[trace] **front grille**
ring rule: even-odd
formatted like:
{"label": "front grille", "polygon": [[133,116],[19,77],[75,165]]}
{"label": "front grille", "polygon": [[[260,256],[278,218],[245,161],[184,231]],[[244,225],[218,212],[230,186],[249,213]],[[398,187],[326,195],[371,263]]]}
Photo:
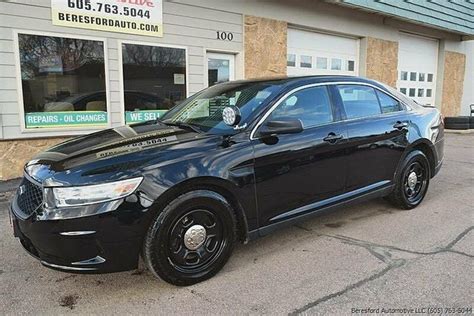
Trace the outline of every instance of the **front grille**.
{"label": "front grille", "polygon": [[34,213],[43,202],[43,195],[42,188],[25,178],[24,177],[17,192],[17,204],[20,210],[24,215],[28,216]]}

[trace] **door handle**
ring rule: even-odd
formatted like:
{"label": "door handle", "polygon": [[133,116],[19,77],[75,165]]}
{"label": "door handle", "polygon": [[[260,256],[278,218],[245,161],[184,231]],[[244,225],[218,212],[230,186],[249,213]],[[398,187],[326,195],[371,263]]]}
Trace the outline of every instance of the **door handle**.
{"label": "door handle", "polygon": [[395,128],[400,130],[405,129],[408,127],[408,123],[406,122],[397,121],[393,126]]}
{"label": "door handle", "polygon": [[343,138],[343,135],[341,134],[336,134],[332,132],[322,139],[325,141],[331,143],[335,143],[339,140]]}

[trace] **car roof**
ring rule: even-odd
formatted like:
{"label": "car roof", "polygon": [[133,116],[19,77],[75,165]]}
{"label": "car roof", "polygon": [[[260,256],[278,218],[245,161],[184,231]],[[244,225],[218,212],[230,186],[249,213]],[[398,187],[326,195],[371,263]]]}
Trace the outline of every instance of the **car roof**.
{"label": "car roof", "polygon": [[367,83],[375,85],[381,87],[382,85],[376,81],[372,80],[362,77],[357,76],[341,75],[313,75],[309,76],[285,76],[267,77],[252,79],[248,79],[233,81],[233,83],[265,83],[265,82],[278,84],[289,85],[301,85],[314,83],[347,82],[356,82]]}

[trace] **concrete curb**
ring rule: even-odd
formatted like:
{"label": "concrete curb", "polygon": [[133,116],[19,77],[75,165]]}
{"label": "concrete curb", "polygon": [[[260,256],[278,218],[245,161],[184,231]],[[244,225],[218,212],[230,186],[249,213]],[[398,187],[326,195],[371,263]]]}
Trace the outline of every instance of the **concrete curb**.
{"label": "concrete curb", "polygon": [[444,131],[445,133],[456,134],[474,134],[474,129],[463,130],[459,130],[445,129]]}

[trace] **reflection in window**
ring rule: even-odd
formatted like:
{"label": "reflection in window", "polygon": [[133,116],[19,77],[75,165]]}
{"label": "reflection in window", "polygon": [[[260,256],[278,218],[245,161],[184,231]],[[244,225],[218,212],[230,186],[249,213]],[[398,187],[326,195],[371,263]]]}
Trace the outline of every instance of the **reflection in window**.
{"label": "reflection in window", "polygon": [[350,71],[354,71],[355,67],[355,62],[352,60],[348,60],[347,63],[347,70]]}
{"label": "reflection in window", "polygon": [[397,100],[386,94],[378,90],[376,90],[377,95],[379,99],[380,104],[382,111],[382,113],[388,113],[400,111],[402,110],[402,108],[400,104]]}
{"label": "reflection in window", "polygon": [[425,81],[425,73],[419,73],[419,76],[418,81],[423,82]]}
{"label": "reflection in window", "polygon": [[418,97],[424,97],[424,89],[420,88],[419,90],[418,88]]}
{"label": "reflection in window", "polygon": [[58,37],[22,34],[18,34],[21,75],[26,128],[56,127],[69,126],[98,126],[107,124],[107,108],[104,60],[104,42]]}
{"label": "reflection in window", "polygon": [[296,65],[296,54],[287,54],[287,66],[290,67],[295,67]]}
{"label": "reflection in window", "polygon": [[432,89],[427,89],[426,92],[426,97],[431,97],[432,95]]}
{"label": "reflection in window", "polygon": [[432,82],[433,80],[433,74],[429,73],[427,75],[427,80],[428,82]]}
{"label": "reflection in window", "polygon": [[415,97],[416,91],[416,89],[414,88],[410,88],[409,91],[409,96],[411,97]]}
{"label": "reflection in window", "polygon": [[331,60],[331,70],[341,70],[342,68],[342,60],[340,59],[334,58],[332,59]]}
{"label": "reflection in window", "polygon": [[404,81],[408,80],[408,72],[406,71],[401,71],[400,78],[402,80],[406,80]]}
{"label": "reflection in window", "polygon": [[311,56],[301,55],[300,58],[300,67],[303,68],[311,68],[312,66],[312,58]]}
{"label": "reflection in window", "polygon": [[416,81],[417,77],[417,73],[415,72],[410,72],[410,81]]}
{"label": "reflection in window", "polygon": [[371,116],[380,114],[381,111],[378,99],[376,93],[374,89],[370,87],[354,85],[342,85],[338,86],[339,92],[342,99],[347,118],[350,119],[354,118]]}
{"label": "reflection in window", "polygon": [[228,59],[208,58],[208,86],[214,85],[218,83],[226,82],[230,80],[230,63]]}
{"label": "reflection in window", "polygon": [[316,60],[316,68],[319,69],[327,69],[327,67],[328,59],[324,57],[317,57]]}
{"label": "reflection in window", "polygon": [[130,123],[156,119],[180,101],[186,99],[186,56],[185,49],[164,47],[139,45],[133,44],[123,44],[122,48],[124,92],[126,123]]}
{"label": "reflection in window", "polygon": [[407,89],[405,88],[400,88],[400,92],[405,95],[406,95],[406,93]]}
{"label": "reflection in window", "polygon": [[304,128],[325,124],[331,122],[333,119],[331,105],[329,95],[326,86],[320,86],[301,90],[294,93],[285,99],[271,114],[267,120],[274,120],[297,119],[301,120]]}

